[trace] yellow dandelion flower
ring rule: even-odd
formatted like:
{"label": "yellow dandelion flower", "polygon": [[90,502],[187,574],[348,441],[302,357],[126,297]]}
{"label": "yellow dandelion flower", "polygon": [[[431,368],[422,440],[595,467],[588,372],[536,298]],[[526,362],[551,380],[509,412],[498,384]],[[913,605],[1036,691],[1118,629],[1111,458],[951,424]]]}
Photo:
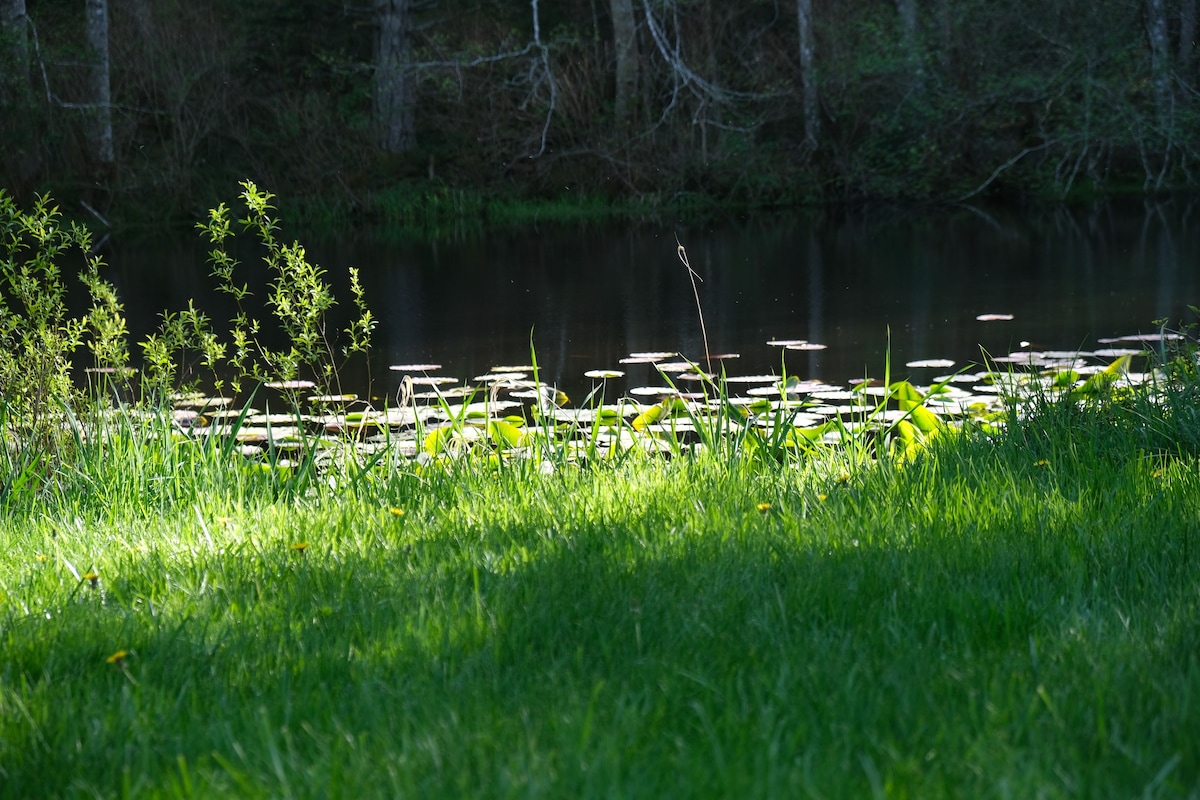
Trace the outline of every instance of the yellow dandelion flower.
{"label": "yellow dandelion flower", "polygon": [[758,503],[756,507],[758,511],[765,513],[771,509],[771,504],[763,502],[764,503]]}
{"label": "yellow dandelion flower", "polygon": [[1038,467],[1045,467],[1049,466],[1049,462],[1046,460],[1041,460],[1034,462],[1033,466]]}
{"label": "yellow dandelion flower", "polygon": [[823,493],[817,495],[818,499],[818,500],[823,502],[827,499],[828,495]]}
{"label": "yellow dandelion flower", "polygon": [[93,572],[88,572],[82,578],[87,581],[93,589],[98,587],[98,583],[99,577],[97,573]]}
{"label": "yellow dandelion flower", "polygon": [[290,549],[296,551],[303,553],[308,546],[308,542],[299,542],[291,545]]}
{"label": "yellow dandelion flower", "polygon": [[115,652],[106,658],[106,663],[116,665],[123,665],[123,663],[129,654],[128,651],[122,649]]}
{"label": "yellow dandelion flower", "polygon": [[47,561],[47,556],[40,554],[36,556],[36,560],[39,562],[44,563]]}
{"label": "yellow dandelion flower", "polygon": [[214,518],[216,519],[214,521],[223,527],[231,525],[233,522],[233,518],[224,516]]}
{"label": "yellow dandelion flower", "polygon": [[847,473],[841,474],[835,479],[837,483],[847,483],[850,479],[850,477]]}
{"label": "yellow dandelion flower", "polygon": [[404,509],[396,507],[389,508],[389,513],[394,516],[399,517],[403,516],[405,513]]}

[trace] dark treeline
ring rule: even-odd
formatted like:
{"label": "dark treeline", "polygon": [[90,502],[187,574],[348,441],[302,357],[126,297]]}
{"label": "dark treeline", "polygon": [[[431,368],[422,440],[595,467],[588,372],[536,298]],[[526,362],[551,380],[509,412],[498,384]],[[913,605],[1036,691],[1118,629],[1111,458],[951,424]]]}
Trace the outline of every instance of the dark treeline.
{"label": "dark treeline", "polygon": [[386,212],[389,203],[457,191],[521,199],[564,196],[657,202],[699,198],[740,205],[879,199],[953,199],[983,195],[1064,198],[1119,191],[1160,191],[1193,185],[1200,135],[1194,0],[540,0],[0,0],[0,186],[24,199],[42,190],[126,217],[187,217],[236,192],[236,181],[248,177],[282,195],[345,211]]}

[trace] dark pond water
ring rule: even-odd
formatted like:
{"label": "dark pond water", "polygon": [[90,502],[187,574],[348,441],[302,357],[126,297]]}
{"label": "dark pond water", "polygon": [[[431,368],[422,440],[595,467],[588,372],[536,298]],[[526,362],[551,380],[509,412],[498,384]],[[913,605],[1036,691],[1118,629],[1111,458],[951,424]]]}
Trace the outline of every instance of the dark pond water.
{"label": "dark pond water", "polygon": [[[702,281],[698,286],[711,353],[740,353],[742,357],[725,363],[730,373],[780,372],[837,383],[866,375],[881,376],[889,343],[894,373],[925,380],[937,373],[904,368],[911,359],[946,358],[960,366],[1022,347],[1094,349],[1098,338],[1154,331],[1154,319],[1190,320],[1189,304],[1200,304],[1200,223],[1197,208],[1176,202],[1033,212],[962,207],[937,212],[885,209],[707,224],[534,230],[490,235],[472,241],[436,244],[389,241],[385,233],[330,242],[306,241],[309,256],[340,283],[346,266],[361,268],[379,324],[373,370],[375,392],[389,392],[396,384],[388,364],[433,361],[454,377],[471,378],[495,366],[528,363],[532,334],[544,379],[578,391],[589,369],[614,368],[631,351],[678,351],[700,362],[705,350],[691,284],[675,250],[677,235]],[[200,239],[187,236],[167,241],[116,241],[105,254],[130,314],[132,332],[138,340],[153,328],[162,309],[180,309],[193,297],[218,320],[228,319],[228,301],[213,293]],[[825,350],[789,351],[766,345],[771,339],[801,339],[827,346]],[[980,322],[978,314],[1012,314],[1012,322]],[[648,366],[629,371],[634,382],[651,379]],[[366,383],[365,369],[357,367],[348,382]]]}

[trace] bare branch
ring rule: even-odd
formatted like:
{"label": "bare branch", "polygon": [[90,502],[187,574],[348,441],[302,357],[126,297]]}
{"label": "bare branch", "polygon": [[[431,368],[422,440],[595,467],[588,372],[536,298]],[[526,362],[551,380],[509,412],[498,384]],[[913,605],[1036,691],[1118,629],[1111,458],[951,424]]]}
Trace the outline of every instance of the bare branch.
{"label": "bare branch", "polygon": [[530,53],[535,49],[536,44],[532,42],[519,50],[478,57],[466,62],[459,60],[415,62],[408,67],[412,69],[444,67],[457,69],[474,67],[489,63],[520,57]]}
{"label": "bare branch", "polygon": [[548,47],[542,43],[540,35],[540,23],[538,7],[538,0],[531,0],[531,7],[533,19],[534,39],[533,45],[540,51],[540,59],[544,74],[544,79],[548,83],[550,91],[550,98],[543,127],[538,151],[530,156],[537,159],[545,153],[548,133],[552,118],[557,102],[557,87],[550,64]]}
{"label": "bare branch", "polygon": [[[674,75],[682,79],[682,84],[676,86],[675,93],[680,88],[689,88],[718,103],[727,103],[734,100],[761,99],[783,96],[787,93],[756,93],[727,89],[704,79],[687,66],[682,57],[680,41],[677,37],[672,47],[669,42],[659,23],[654,16],[648,0],[643,0],[643,9],[649,31],[659,53],[671,68]],[[670,5],[673,14],[677,15],[677,6],[673,1]]]}
{"label": "bare branch", "polygon": [[973,197],[987,188],[1001,173],[1014,165],[1028,154],[1038,151],[1057,144],[1057,140],[1051,140],[1040,145],[1026,148],[997,168],[989,178],[972,191],[956,199],[956,202],[960,203]]}

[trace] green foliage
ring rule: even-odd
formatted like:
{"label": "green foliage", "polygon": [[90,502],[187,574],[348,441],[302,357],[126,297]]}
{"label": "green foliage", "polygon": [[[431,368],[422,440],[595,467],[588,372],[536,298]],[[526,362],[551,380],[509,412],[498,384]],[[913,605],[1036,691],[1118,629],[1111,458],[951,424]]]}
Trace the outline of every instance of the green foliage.
{"label": "green foliage", "polygon": [[[210,211],[208,221],[196,225],[211,244],[210,265],[219,290],[233,296],[238,310],[230,326],[228,348],[212,331],[208,319],[190,307],[184,314],[166,316],[162,332],[149,338],[144,346],[153,383],[161,388],[170,385],[176,375],[171,365],[172,357],[192,349],[201,353],[205,365],[214,369],[223,364],[233,370],[232,389],[240,393],[243,381],[293,381],[304,375],[327,385],[337,381],[338,358],[367,352],[376,322],[367,306],[357,271],[351,270],[351,287],[358,316],[344,332],[349,340],[339,351],[328,335],[325,317],[336,301],[323,269],[307,260],[304,247],[297,242],[285,244],[278,238],[279,226],[271,201],[275,195],[259,190],[253,182],[244,181],[241,195],[246,214],[235,222],[258,239],[271,278],[266,303],[287,342],[286,348],[272,347],[264,342],[264,323],[246,310],[244,302],[250,293],[247,283],[237,280],[238,262],[229,251],[237,235],[232,209],[222,203]],[[219,389],[221,380],[218,372],[215,377]]]}
{"label": "green foliage", "polygon": [[[91,253],[91,234],[79,224],[66,225],[48,197],[40,197],[28,213],[19,209],[13,198],[0,191],[0,428],[4,433],[0,502],[30,497],[45,487],[55,466],[97,446],[103,450],[111,437],[96,438],[103,427],[99,401],[103,393],[82,391],[76,372],[76,353],[86,344],[101,380],[90,389],[116,389],[121,403],[132,399],[126,391],[130,372],[126,322],[114,287],[100,276],[103,260]],[[337,381],[339,360],[367,352],[375,324],[356,270],[350,271],[350,286],[358,316],[341,332],[345,339],[339,346],[336,335],[327,336],[325,316],[336,300],[322,270],[306,260],[303,246],[279,242],[270,196],[247,181],[242,197],[248,210],[238,225],[256,234],[273,277],[266,304],[288,345],[273,348],[260,343],[265,324],[242,310],[249,288],[237,282],[237,263],[226,249],[235,236],[232,213],[224,204],[212,210],[209,223],[200,226],[213,243],[212,266],[220,288],[235,297],[239,310],[232,322],[228,342],[215,330],[209,317],[189,301],[186,310],[164,312],[160,328],[142,342],[144,399],[148,411],[157,413],[167,394],[197,380],[189,360],[197,358],[217,391],[229,380],[235,392],[241,392],[243,380],[294,380],[303,371],[326,384]],[[67,302],[69,288],[62,271],[69,264],[79,264],[79,278],[91,301],[86,314],[73,315]],[[289,472],[286,491],[291,493],[312,477],[308,465]]]}
{"label": "green foliage", "polygon": [[[73,356],[86,342],[100,368],[122,370],[127,364],[126,328],[121,305],[111,284],[99,276],[103,261],[91,253],[91,234],[77,222],[67,226],[47,195],[38,198],[29,212],[21,211],[12,198],[0,190],[0,393],[8,421],[33,442],[51,435],[57,424],[50,416],[78,398],[72,378]],[[82,315],[73,315],[66,304],[69,288],[62,274],[64,261],[80,264],[79,277],[91,297],[90,309]]]}
{"label": "green foliage", "polygon": [[164,312],[158,331],[149,335],[142,343],[143,368],[148,388],[161,396],[174,389],[188,388],[179,384],[180,373],[187,368],[185,360],[190,350],[199,353],[204,367],[209,369],[215,389],[219,391],[223,383],[218,371],[226,355],[227,347],[212,330],[210,320],[189,301],[189,307],[181,312]]}
{"label": "green foliage", "polygon": [[[541,49],[533,46],[529,5],[443,1],[413,8],[412,52],[417,147],[402,155],[380,153],[372,139],[374,34],[369,5],[284,2],[195,4],[164,0],[162,5],[112,8],[113,102],[132,111],[116,131],[120,181],[98,187],[122,218],[185,217],[216,203],[235,175],[256,174],[296,199],[290,221],[344,225],[372,217],[446,235],[503,218],[543,221],[578,195],[629,209],[692,197],[744,207],[851,199],[954,199],[975,191],[1066,199],[1119,190],[1158,191],[1189,185],[1200,146],[1196,59],[1179,41],[1179,15],[1171,17],[1169,53],[1154,56],[1142,5],[1116,0],[1069,5],[952,0],[930,6],[919,4],[910,30],[896,9],[858,0],[817,8],[813,18],[821,135],[815,147],[805,141],[795,20],[767,3],[633,3],[639,29],[648,30],[647,7],[669,47],[665,58],[651,35],[638,39],[636,108],[629,125],[613,126],[612,22],[595,3],[567,0],[540,8]],[[1,163],[24,197],[35,186],[93,186],[80,114],[48,112],[31,83],[7,88],[21,113],[6,115]],[[85,95],[78,75],[57,65],[78,60],[78,15],[54,4],[31,12],[53,97]],[[1156,69],[1171,76],[1165,98],[1155,82]]]}
{"label": "green foliage", "polygon": [[[384,441],[328,441],[266,427],[258,458],[238,453],[252,417],[248,404],[218,431],[187,432],[161,407],[79,417],[65,402],[55,420],[72,446],[5,462],[0,557],[0,755],[5,791],[16,796],[611,796],[910,796],[987,795],[1001,784],[1017,795],[1184,795],[1200,780],[1197,738],[1194,510],[1200,483],[1195,340],[1185,335],[1164,348],[1161,378],[1133,386],[1126,357],[1086,380],[1075,372],[994,376],[1020,389],[999,426],[952,423],[932,408],[939,390],[890,379],[856,390],[855,411],[800,429],[794,380],[781,376],[776,397],[731,398],[725,380],[699,376],[700,396],[671,396],[634,414],[604,406],[565,422],[531,352],[536,426],[493,405],[437,399],[443,425],[427,428],[416,406],[390,410],[418,456],[395,445],[386,414],[344,414],[346,432],[377,419]],[[144,347],[147,369],[164,388],[178,380],[190,350],[219,375],[232,363],[244,379],[284,367],[336,376],[335,357],[367,348],[373,324],[356,272],[349,279],[359,313],[339,350],[323,329],[333,293],[298,245],[282,245],[268,195],[244,183],[244,216],[219,205],[205,224],[217,284],[239,303],[249,295],[231,251],[238,228],[254,237],[272,274],[267,301],[289,345],[260,346],[265,324],[239,311],[226,344],[195,306],[170,314]],[[124,363],[120,306],[93,259],[83,269],[94,307],[84,319],[66,313],[59,259],[88,252],[86,231],[64,227],[45,199],[24,215],[1,194],[5,241],[2,343],[27,354],[45,341],[50,402],[70,397],[70,355],[88,341],[98,357]],[[0,405],[5,433],[31,413],[30,399]]]}
{"label": "green foliage", "polygon": [[[1141,452],[1136,434],[1074,404],[1072,419],[1021,417],[995,436],[938,437],[909,465],[886,460],[852,470],[830,455],[785,469],[764,459],[729,463],[718,455],[626,461],[546,474],[481,458],[450,471],[383,464],[350,489],[323,479],[292,495],[278,470],[237,471],[215,443],[180,442],[166,421],[106,428],[60,492],[0,517],[0,627],[6,635],[0,694],[0,754],[7,792],[17,796],[418,796],[727,797],[989,796],[1001,784],[1019,796],[1186,796],[1200,778],[1197,738],[1194,507],[1200,481],[1195,455],[1154,456]],[[896,388],[904,403],[920,402],[908,388]]]}

